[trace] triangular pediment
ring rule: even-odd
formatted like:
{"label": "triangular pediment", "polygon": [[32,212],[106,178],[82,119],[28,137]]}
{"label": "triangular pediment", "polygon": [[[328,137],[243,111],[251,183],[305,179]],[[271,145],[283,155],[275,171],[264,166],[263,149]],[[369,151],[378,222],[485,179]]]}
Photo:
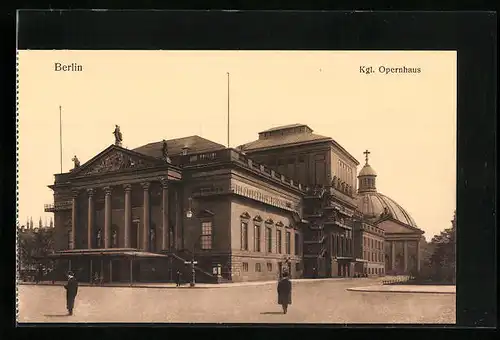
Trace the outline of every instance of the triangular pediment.
{"label": "triangular pediment", "polygon": [[251,216],[250,216],[248,212],[244,212],[244,213],[240,215],[240,218],[245,219],[250,219]]}
{"label": "triangular pediment", "polygon": [[215,214],[211,211],[207,209],[203,209],[205,210],[201,210],[196,216],[198,218],[212,218]]}
{"label": "triangular pediment", "polygon": [[158,166],[160,165],[167,164],[162,160],[135,152],[115,145],[112,145],[81,166],[73,169],[72,171],[72,176],[84,176],[93,175],[112,172],[116,172],[128,169],[138,169]]}
{"label": "triangular pediment", "polygon": [[262,222],[263,219],[262,218],[260,215],[256,215],[258,216],[255,216],[253,220],[256,222]]}

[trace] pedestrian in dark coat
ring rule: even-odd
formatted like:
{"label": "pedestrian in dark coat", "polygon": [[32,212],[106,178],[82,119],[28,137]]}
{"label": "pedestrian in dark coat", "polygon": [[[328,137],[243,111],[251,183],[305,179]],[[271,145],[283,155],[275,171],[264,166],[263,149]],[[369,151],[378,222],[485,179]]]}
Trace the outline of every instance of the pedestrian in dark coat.
{"label": "pedestrian in dark coat", "polygon": [[287,272],[282,273],[282,278],[279,282],[277,287],[278,297],[278,304],[280,304],[281,305],[283,309],[283,313],[286,314],[287,312],[288,305],[292,305],[292,285]]}
{"label": "pedestrian in dark coat", "polygon": [[181,284],[181,274],[179,270],[177,270],[176,275],[176,285],[178,288]]}
{"label": "pedestrian in dark coat", "polygon": [[71,315],[73,314],[74,302],[77,294],[78,288],[78,283],[73,273],[69,271],[68,276],[68,281],[66,285],[63,287],[66,289],[66,293],[67,305],[68,314]]}

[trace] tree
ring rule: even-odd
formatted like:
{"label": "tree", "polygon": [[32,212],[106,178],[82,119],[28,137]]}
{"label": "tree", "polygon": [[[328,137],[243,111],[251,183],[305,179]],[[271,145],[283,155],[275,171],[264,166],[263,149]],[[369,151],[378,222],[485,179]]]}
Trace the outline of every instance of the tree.
{"label": "tree", "polygon": [[18,247],[20,275],[22,275],[30,271],[35,270],[40,267],[47,268],[51,267],[51,261],[47,261],[47,255],[53,252],[54,241],[53,236],[53,229],[49,228],[42,228],[36,230],[30,229],[19,232]]}
{"label": "tree", "polygon": [[432,254],[429,260],[429,264],[431,269],[431,273],[433,280],[451,282],[455,283],[456,267],[456,211],[454,215],[451,228],[448,228],[442,231],[439,235],[435,235],[432,240],[431,243],[434,249]]}

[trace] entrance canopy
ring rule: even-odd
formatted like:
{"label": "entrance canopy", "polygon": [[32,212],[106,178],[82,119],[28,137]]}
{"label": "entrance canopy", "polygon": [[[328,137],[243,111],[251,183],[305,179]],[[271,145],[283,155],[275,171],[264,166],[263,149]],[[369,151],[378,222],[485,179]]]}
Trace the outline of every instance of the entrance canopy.
{"label": "entrance canopy", "polygon": [[64,258],[69,259],[73,257],[94,257],[98,256],[115,257],[123,257],[146,258],[168,258],[168,255],[141,251],[133,248],[113,248],[109,249],[79,249],[59,251],[48,255],[49,258],[58,259]]}

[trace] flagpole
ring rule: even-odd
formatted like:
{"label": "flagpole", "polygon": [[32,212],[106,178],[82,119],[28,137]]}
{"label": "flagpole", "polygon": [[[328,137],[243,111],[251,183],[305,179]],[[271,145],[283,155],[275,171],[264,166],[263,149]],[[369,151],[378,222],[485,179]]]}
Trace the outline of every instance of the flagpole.
{"label": "flagpole", "polygon": [[60,116],[60,173],[62,173],[62,154],[62,108],[63,107],[59,106]]}
{"label": "flagpole", "polygon": [[229,149],[230,145],[230,74],[231,73],[227,72],[227,146]]}

